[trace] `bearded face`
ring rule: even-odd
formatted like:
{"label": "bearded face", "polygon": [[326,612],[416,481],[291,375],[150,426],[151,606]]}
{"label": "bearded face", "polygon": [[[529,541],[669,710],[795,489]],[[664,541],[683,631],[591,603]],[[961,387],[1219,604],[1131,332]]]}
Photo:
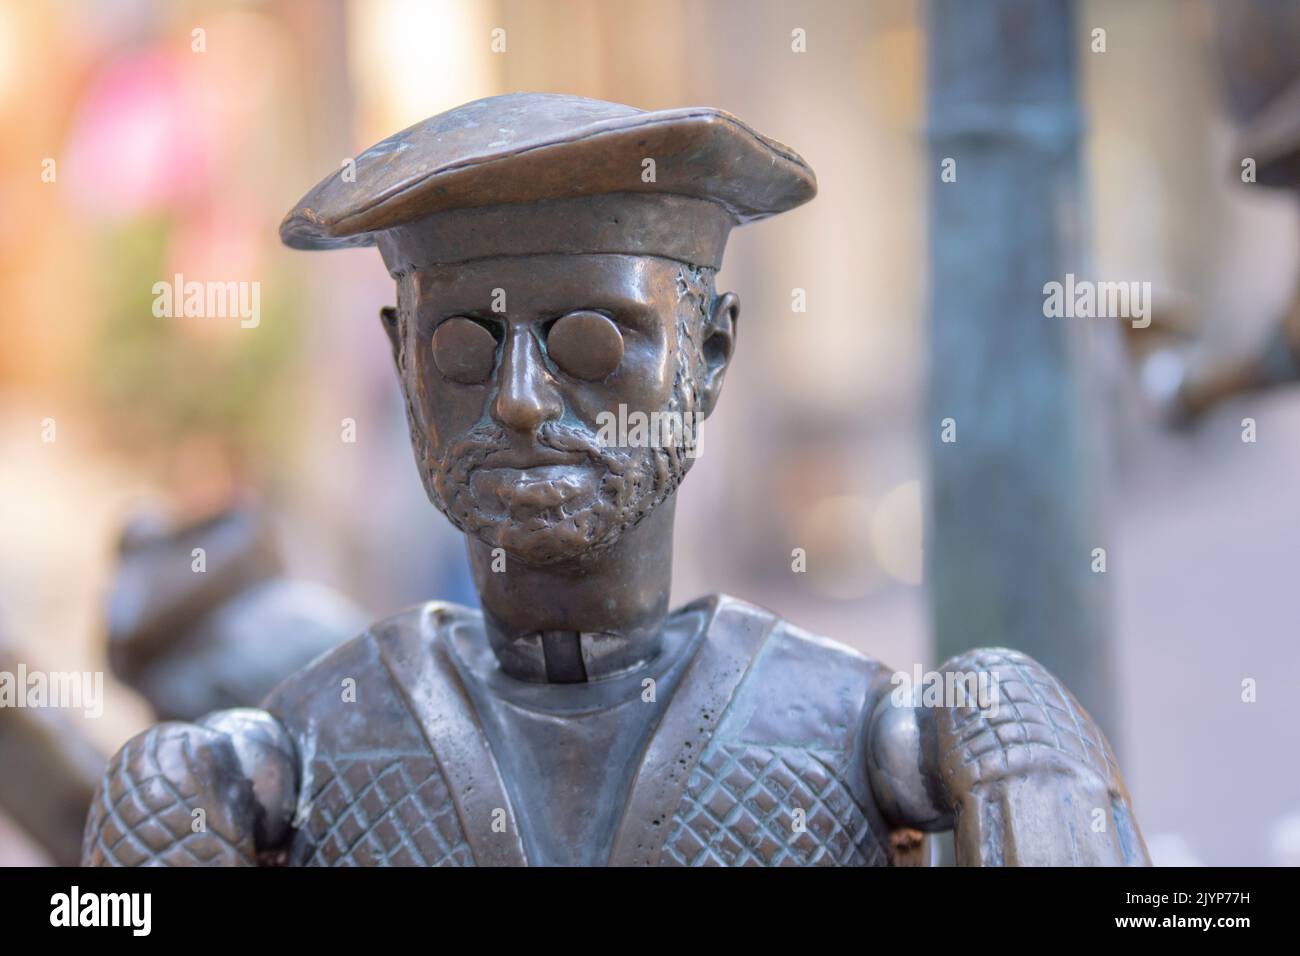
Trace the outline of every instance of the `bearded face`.
{"label": "bearded face", "polygon": [[703,345],[714,297],[711,272],[657,257],[594,255],[509,257],[413,271],[401,278],[394,341],[417,461],[430,499],[460,530],[534,567],[564,562],[608,547],[673,493],[692,462],[685,429],[641,430],[612,440],[604,422],[658,413],[661,420],[694,423],[703,412],[699,397],[711,374]]}

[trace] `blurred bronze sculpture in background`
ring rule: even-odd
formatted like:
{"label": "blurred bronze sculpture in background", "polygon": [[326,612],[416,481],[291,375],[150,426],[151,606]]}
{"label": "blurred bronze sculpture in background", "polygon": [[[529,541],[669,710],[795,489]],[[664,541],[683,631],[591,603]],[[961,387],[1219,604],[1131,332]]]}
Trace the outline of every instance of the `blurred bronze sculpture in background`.
{"label": "blurred bronze sculpture in background", "polygon": [[363,610],[323,585],[287,578],[266,513],[256,507],[239,505],[196,522],[174,526],[150,511],[135,514],[121,535],[117,567],[107,605],[108,659],[116,677],[146,697],[160,719],[195,719],[211,711],[258,704],[278,682],[359,631],[367,622]]}
{"label": "blurred bronze sculpture in background", "polygon": [[[798,155],[715,108],[650,111],[563,95],[516,94],[476,101],[423,122],[374,146],[309,192],[281,225],[284,242],[301,249],[377,244],[397,285],[397,306],[382,313],[406,403],[414,453],[431,501],[465,534],[482,611],[434,602],[383,621],[285,681],[257,708],[226,710],[194,722],[166,722],[129,741],[105,771],[86,827],[83,860],[90,865],[879,865],[920,862],[921,832],[955,828],[959,864],[1146,864],[1146,852],[1109,745],[1067,690],[1034,661],[1011,650],[972,650],[941,667],[949,685],[904,688],[884,665],[723,594],[668,609],[675,493],[699,451],[699,425],[716,407],[736,340],[738,299],[713,287],[730,229],[796,207],[815,195],[814,173]],[[953,702],[954,682],[976,677],[993,695]]]}
{"label": "blurred bronze sculpture in background", "polygon": [[[324,586],[287,578],[266,514],[259,507],[235,506],[198,521],[176,525],[149,509],[134,513],[120,536],[116,569],[105,609],[108,657],[114,676],[146,699],[160,720],[196,719],[214,710],[257,705],[278,682],[359,631],[367,622],[362,610]],[[107,760],[76,721],[51,708],[7,707],[0,685],[0,765],[9,769],[0,778],[0,806],[57,865],[75,865],[79,860],[85,817]],[[0,674],[18,674],[21,659],[0,642]]]}
{"label": "blurred bronze sculpture in background", "polygon": [[[1231,114],[1241,123],[1230,172],[1249,184],[1284,190],[1300,197],[1300,4],[1275,0],[1252,0],[1240,3],[1216,4],[1216,46]],[[1165,393],[1156,396],[1172,424],[1187,425],[1196,422],[1211,409],[1236,396],[1300,382],[1300,289],[1298,285],[1287,308],[1255,353],[1183,369],[1180,364],[1171,366],[1172,380]]]}

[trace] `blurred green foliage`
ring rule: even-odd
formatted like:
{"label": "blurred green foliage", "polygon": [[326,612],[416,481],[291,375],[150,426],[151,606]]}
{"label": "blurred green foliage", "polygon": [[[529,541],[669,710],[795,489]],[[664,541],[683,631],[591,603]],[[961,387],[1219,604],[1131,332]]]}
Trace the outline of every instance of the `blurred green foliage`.
{"label": "blurred green foliage", "polygon": [[[90,374],[93,388],[107,419],[114,422],[114,442],[122,447],[155,448],[196,431],[218,435],[240,459],[281,460],[294,402],[293,358],[298,354],[300,327],[287,303],[292,291],[264,276],[185,276],[186,281],[260,281],[260,322],[255,328],[242,328],[238,317],[172,318],[154,316],[154,283],[172,281],[167,254],[175,228],[169,220],[141,220],[113,230],[100,261],[111,266],[100,277],[102,307],[96,329]],[[196,323],[207,323],[210,328],[195,330]]]}

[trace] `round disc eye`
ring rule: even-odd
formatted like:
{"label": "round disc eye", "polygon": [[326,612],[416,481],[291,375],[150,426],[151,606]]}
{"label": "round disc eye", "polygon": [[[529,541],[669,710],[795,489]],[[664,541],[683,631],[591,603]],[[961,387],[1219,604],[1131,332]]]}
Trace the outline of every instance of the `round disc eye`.
{"label": "round disc eye", "polygon": [[496,339],[485,327],[468,318],[454,317],[443,322],[437,327],[432,337],[432,351],[435,364],[442,375],[453,381],[464,384],[480,383],[487,379],[495,365]]}
{"label": "round disc eye", "polygon": [[576,311],[561,317],[552,324],[546,340],[548,354],[564,372],[572,376],[591,381],[602,381],[617,368],[624,354],[623,337],[616,325],[604,315],[590,311]]}

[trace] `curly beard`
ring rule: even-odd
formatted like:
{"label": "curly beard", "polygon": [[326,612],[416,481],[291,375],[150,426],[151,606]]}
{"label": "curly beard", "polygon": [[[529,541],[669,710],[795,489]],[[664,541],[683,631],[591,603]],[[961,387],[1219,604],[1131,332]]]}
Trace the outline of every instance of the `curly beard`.
{"label": "curly beard", "polygon": [[548,422],[537,431],[536,445],[553,451],[582,454],[585,463],[550,467],[543,474],[524,483],[488,480],[482,467],[489,454],[512,447],[505,430],[494,424],[478,427],[436,456],[430,450],[423,458],[425,482],[432,501],[458,529],[529,564],[544,565],[570,560],[588,551],[607,548],[676,490],[689,465],[689,458],[679,449],[617,449],[602,447],[590,430]]}

